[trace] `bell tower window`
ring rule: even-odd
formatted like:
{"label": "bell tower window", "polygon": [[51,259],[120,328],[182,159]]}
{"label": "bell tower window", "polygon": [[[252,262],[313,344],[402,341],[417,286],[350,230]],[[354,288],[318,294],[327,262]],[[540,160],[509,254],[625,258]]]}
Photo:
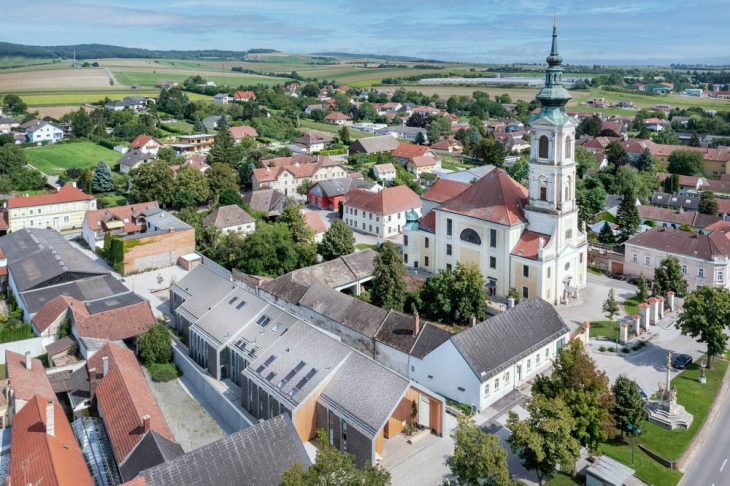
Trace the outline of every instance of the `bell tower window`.
{"label": "bell tower window", "polygon": [[544,135],[539,138],[538,153],[538,158],[549,158],[549,141],[547,136]]}
{"label": "bell tower window", "polygon": [[571,197],[572,178],[569,175],[567,178],[567,184],[565,188],[565,201],[570,201]]}
{"label": "bell tower window", "polygon": [[539,196],[541,201],[547,201],[547,187],[543,186],[542,185],[539,189]]}
{"label": "bell tower window", "polygon": [[572,157],[572,141],[570,136],[568,136],[565,140],[565,157],[569,159],[573,158]]}

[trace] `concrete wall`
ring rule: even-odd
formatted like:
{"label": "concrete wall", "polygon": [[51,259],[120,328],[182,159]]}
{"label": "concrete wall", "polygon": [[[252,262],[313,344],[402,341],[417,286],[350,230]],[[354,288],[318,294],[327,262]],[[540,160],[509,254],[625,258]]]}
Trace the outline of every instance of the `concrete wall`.
{"label": "concrete wall", "polygon": [[173,341],[173,346],[174,362],[183,373],[186,379],[203,398],[207,406],[211,408],[224,420],[226,425],[232,430],[237,431],[252,425],[240,409],[227,397],[222,394],[213,384],[214,380],[208,376],[206,371],[199,367],[192,359],[187,356],[187,349],[181,344]]}
{"label": "concrete wall", "polygon": [[126,274],[175,265],[179,256],[185,255],[195,251],[195,231],[191,229],[177,232],[140,238],[132,241],[140,242],[139,244],[128,249],[124,255],[124,262],[123,273]]}
{"label": "concrete wall", "polygon": [[47,353],[44,346],[54,341],[55,337],[48,338],[40,337],[36,337],[27,339],[0,344],[0,364],[5,364],[5,351],[9,350],[16,353],[23,354],[29,350],[31,354],[34,357]]}

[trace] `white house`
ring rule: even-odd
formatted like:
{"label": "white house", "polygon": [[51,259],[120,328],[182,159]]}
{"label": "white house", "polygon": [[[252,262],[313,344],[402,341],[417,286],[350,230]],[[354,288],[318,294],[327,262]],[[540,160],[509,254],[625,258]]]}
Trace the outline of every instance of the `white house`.
{"label": "white house", "polygon": [[410,212],[416,220],[421,216],[421,201],[417,194],[405,185],[390,187],[378,192],[373,192],[361,189],[352,189],[345,194],[344,202],[343,219],[348,226],[361,232],[378,236],[388,237],[400,234],[404,228],[408,219],[407,216]]}
{"label": "white house", "polygon": [[237,205],[232,205],[222,206],[213,210],[203,221],[204,226],[213,225],[223,234],[232,233],[238,233],[249,234],[254,232],[256,228],[256,222],[254,218]]}
{"label": "white house", "polygon": [[26,135],[29,142],[34,143],[48,142],[53,143],[63,140],[64,136],[64,133],[62,129],[56,125],[42,120],[32,120],[19,126]]}
{"label": "white house", "polygon": [[[410,377],[416,382],[452,400],[469,405],[476,411],[481,411],[551,366],[552,361],[558,352],[568,341],[569,329],[553,306],[538,297],[524,301],[513,308],[450,337],[424,355],[412,352]],[[422,335],[418,338],[428,341],[430,337]],[[434,330],[435,339],[441,335]],[[418,340],[413,349],[418,350]]]}
{"label": "white house", "polygon": [[384,181],[391,181],[395,179],[397,173],[395,168],[392,163],[385,163],[383,164],[375,164],[373,167],[373,174],[376,179]]}

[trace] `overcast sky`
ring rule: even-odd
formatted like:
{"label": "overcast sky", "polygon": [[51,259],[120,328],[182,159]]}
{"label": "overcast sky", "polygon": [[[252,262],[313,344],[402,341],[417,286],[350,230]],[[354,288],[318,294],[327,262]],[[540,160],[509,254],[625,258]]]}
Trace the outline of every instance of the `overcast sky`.
{"label": "overcast sky", "polygon": [[338,51],[403,55],[450,60],[485,62],[542,62],[548,50],[553,9],[557,6],[561,53],[566,63],[660,64],[677,63],[730,63],[730,0],[552,0],[173,0],[0,0],[0,40],[33,45],[61,45],[81,43],[99,43],[155,49],[230,49],[271,48],[292,52]]}

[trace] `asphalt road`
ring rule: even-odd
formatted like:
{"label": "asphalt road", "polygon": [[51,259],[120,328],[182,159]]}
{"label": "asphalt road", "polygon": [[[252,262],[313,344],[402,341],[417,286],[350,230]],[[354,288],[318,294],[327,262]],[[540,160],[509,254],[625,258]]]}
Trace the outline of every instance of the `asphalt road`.
{"label": "asphalt road", "polygon": [[701,448],[698,452],[692,465],[682,478],[681,486],[723,486],[730,485],[730,432],[730,407],[723,406]]}

